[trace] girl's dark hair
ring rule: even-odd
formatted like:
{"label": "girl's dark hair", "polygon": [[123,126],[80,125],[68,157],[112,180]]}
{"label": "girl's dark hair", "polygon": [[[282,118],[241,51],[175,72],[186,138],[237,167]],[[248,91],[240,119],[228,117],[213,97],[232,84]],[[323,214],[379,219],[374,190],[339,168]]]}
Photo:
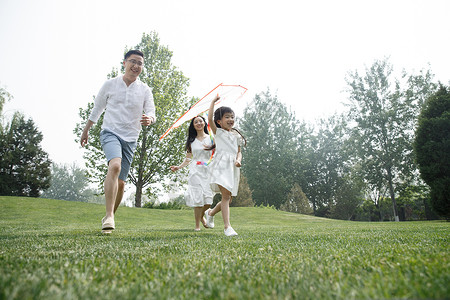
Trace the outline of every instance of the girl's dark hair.
{"label": "girl's dark hair", "polygon": [[201,116],[197,116],[193,118],[192,117],[188,130],[188,136],[186,142],[185,149],[188,153],[192,153],[191,144],[193,142],[194,142],[197,136],[197,132],[194,126],[194,122],[196,118],[202,118],[204,122],[204,131],[207,135],[208,134],[207,123],[205,119]]}
{"label": "girl's dark hair", "polygon": [[134,54],[134,55],[138,55],[144,58],[144,56],[143,52],[142,52],[139,50],[131,50],[127,52],[124,57],[124,60],[127,60],[128,58],[129,57]]}
{"label": "girl's dark hair", "polygon": [[[221,128],[217,121],[222,119],[223,115],[227,113],[230,113],[234,115],[234,111],[229,107],[221,106],[223,107],[218,108],[214,113],[214,122],[217,128]],[[244,141],[244,146],[247,143],[245,138],[240,131],[235,128],[232,128],[232,130],[236,131],[242,138]],[[213,149],[215,147],[215,143],[214,145]]]}

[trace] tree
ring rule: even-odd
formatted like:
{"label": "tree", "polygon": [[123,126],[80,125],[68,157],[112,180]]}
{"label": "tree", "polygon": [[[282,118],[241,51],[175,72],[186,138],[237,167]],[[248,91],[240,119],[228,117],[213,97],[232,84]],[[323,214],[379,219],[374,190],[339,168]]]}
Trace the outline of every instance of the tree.
{"label": "tree", "polygon": [[315,216],[329,216],[331,206],[337,201],[337,195],[345,185],[347,181],[342,179],[352,171],[346,146],[348,138],[347,134],[348,128],[346,122],[342,116],[334,115],[326,119],[319,120],[316,132],[311,138],[311,144],[308,158],[309,162],[307,175],[306,176],[308,183],[303,190],[304,190],[313,206]]}
{"label": "tree", "polygon": [[85,171],[74,164],[70,166],[56,164],[52,164],[50,187],[40,196],[43,198],[58,199],[63,200],[87,202],[97,194],[95,190],[89,188],[89,180],[85,175]]}
{"label": "tree", "polygon": [[429,220],[438,219],[438,216],[433,209],[431,203],[430,191],[429,186],[425,185],[409,185],[402,188],[402,189],[399,193],[398,202],[400,209],[399,208],[400,219],[407,220]]}
{"label": "tree", "polygon": [[0,134],[2,134],[4,129],[2,128],[4,127],[3,120],[3,108],[6,102],[11,100],[13,98],[11,94],[5,89],[2,87],[0,87]]}
{"label": "tree", "polygon": [[398,222],[398,213],[396,201],[396,186],[415,179],[417,169],[414,163],[412,146],[414,133],[412,129],[417,117],[423,99],[427,97],[433,90],[432,76],[430,72],[422,73],[416,76],[408,76],[404,72],[403,79],[407,78],[406,88],[402,88],[400,80],[392,80],[393,66],[385,59],[380,61],[375,61],[371,67],[367,69],[364,77],[359,76],[358,72],[350,72],[347,79],[349,96],[349,117],[354,123],[351,134],[351,138],[355,149],[355,153],[362,170],[364,179],[371,188],[382,189],[386,186],[392,203],[395,218]]}
{"label": "tree", "polygon": [[431,202],[434,209],[438,214],[448,219],[450,218],[450,88],[440,85],[439,90],[428,98],[420,114],[414,145],[415,153],[421,176],[431,189]]}
{"label": "tree", "polygon": [[[168,166],[173,165],[182,160],[184,154],[182,146],[184,142],[186,126],[181,126],[159,142],[159,137],[170,127],[177,117],[183,113],[193,103],[194,99],[188,100],[186,96],[189,80],[172,64],[171,59],[173,54],[167,47],[160,44],[160,39],[155,32],[148,34],[143,34],[141,42],[133,48],[143,52],[145,57],[143,70],[139,78],[152,88],[156,110],[157,121],[153,126],[143,127],[138,140],[138,144],[130,171],[129,180],[136,187],[135,206],[140,208],[142,195],[146,188],[149,195],[155,192],[155,183],[161,183],[164,187],[169,178],[178,178],[179,174],[171,172]],[[102,119],[91,129],[90,145],[84,155],[89,176],[102,185],[106,173],[106,169],[99,139],[99,135]],[[87,108],[80,110],[81,123],[77,124],[74,133],[79,137],[94,105],[89,104]],[[118,72],[113,70],[109,77],[115,76]]]}
{"label": "tree", "polygon": [[334,194],[334,202],[331,207],[330,217],[336,219],[351,220],[355,215],[358,205],[362,202],[363,196],[363,192],[362,181],[358,178],[351,178],[351,175],[339,177],[339,181],[338,188]]}
{"label": "tree", "polygon": [[369,199],[363,199],[361,203],[358,206],[355,212],[354,220],[359,221],[379,221],[379,214],[377,206],[375,206],[374,202]]}
{"label": "tree", "polygon": [[11,95],[7,90],[2,87],[0,87],[0,115],[2,114],[3,110],[3,108],[6,102],[13,98]]}
{"label": "tree", "polygon": [[247,181],[247,178],[241,174],[239,183],[238,194],[232,201],[230,204],[230,207],[253,207],[254,203],[252,199],[252,191],[251,191]]}
{"label": "tree", "polygon": [[287,109],[285,105],[278,100],[277,96],[272,96],[268,90],[267,92],[256,95],[252,104],[244,110],[244,117],[238,122],[248,142],[243,160],[243,174],[247,177],[249,186],[252,191],[252,197],[257,205],[273,205],[278,209],[287,196],[295,178],[293,170],[293,163],[296,154],[299,125],[295,119],[294,114]]}
{"label": "tree", "polygon": [[307,215],[313,214],[313,210],[306,196],[299,185],[295,183],[290,191],[286,200],[280,207],[280,210],[297,213],[304,214],[309,214]]}
{"label": "tree", "polygon": [[40,144],[43,138],[42,133],[36,128],[32,119],[25,120],[25,117],[16,111],[10,123],[5,126],[1,131],[0,144],[0,179],[0,195],[17,196],[25,196],[38,197],[41,192],[49,187],[50,177],[50,168],[51,162],[46,152],[42,150]]}

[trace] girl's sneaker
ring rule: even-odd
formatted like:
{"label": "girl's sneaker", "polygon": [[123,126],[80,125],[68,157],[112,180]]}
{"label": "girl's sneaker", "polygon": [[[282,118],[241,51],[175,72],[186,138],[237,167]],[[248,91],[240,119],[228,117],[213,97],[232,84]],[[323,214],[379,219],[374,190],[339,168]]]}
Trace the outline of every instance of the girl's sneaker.
{"label": "girl's sneaker", "polygon": [[214,228],[214,217],[209,215],[209,211],[212,209],[209,209],[205,211],[204,216],[206,221],[206,225],[210,228]]}
{"label": "girl's sneaker", "polygon": [[232,227],[231,226],[229,227],[228,228],[224,230],[224,234],[227,236],[236,236],[238,235]]}

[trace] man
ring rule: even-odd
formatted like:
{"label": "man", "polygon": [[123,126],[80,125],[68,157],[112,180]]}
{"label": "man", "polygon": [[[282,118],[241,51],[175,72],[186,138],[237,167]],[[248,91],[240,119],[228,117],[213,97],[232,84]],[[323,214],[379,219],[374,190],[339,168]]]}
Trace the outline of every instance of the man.
{"label": "man", "polygon": [[108,169],[104,184],[106,204],[106,215],[102,220],[102,232],[109,233],[115,228],[114,215],[123,197],[125,182],[129,172],[140,131],[141,125],[148,126],[156,121],[155,108],[151,89],[144,83],[139,80],[139,76],[142,71],[144,60],[144,54],[138,50],[131,50],[125,54],[123,64],[125,69],[125,73],[105,82],[94,101],[94,107],[82,133],[80,142],[83,147],[87,144],[89,131],[93,124],[97,122],[102,113],[106,110],[100,135],[101,144],[108,163]]}

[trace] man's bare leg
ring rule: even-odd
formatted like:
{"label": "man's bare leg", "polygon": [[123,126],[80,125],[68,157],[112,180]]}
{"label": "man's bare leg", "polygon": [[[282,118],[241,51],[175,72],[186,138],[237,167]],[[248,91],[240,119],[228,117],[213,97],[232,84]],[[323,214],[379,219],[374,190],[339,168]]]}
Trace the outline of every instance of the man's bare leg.
{"label": "man's bare leg", "polygon": [[125,185],[125,181],[118,179],[118,186],[116,198],[114,208],[114,215],[123,198]]}
{"label": "man's bare leg", "polygon": [[121,158],[113,158],[108,165],[108,170],[107,175],[105,179],[104,186],[105,191],[106,213],[106,217],[114,217],[114,208],[118,193],[119,187],[118,181],[118,177],[120,173],[121,167]]}

